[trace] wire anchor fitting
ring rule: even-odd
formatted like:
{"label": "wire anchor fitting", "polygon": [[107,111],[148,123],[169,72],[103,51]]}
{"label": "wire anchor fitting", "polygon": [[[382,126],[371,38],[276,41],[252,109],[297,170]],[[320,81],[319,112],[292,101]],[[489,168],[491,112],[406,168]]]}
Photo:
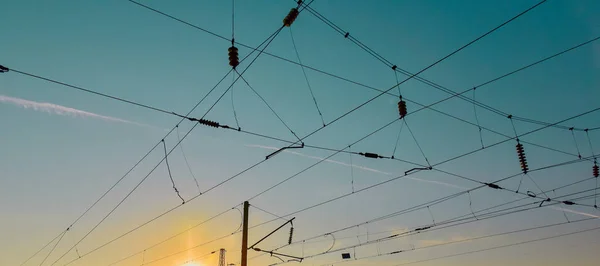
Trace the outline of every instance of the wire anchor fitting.
{"label": "wire anchor fitting", "polygon": [[297,8],[292,8],[288,14],[283,20],[283,25],[287,27],[290,27],[297,18],[299,14],[299,12]]}
{"label": "wire anchor fitting", "polygon": [[9,68],[6,67],[2,65],[0,65],[0,73],[5,73],[9,71]]}
{"label": "wire anchor fitting", "polygon": [[239,57],[238,48],[232,45],[232,46],[228,48],[229,61],[229,65],[233,67],[235,69],[239,64]]}
{"label": "wire anchor fitting", "polygon": [[402,98],[402,96],[400,96],[400,101],[398,103],[398,107],[400,118],[401,119],[403,119],[407,114],[407,108],[406,103]]}
{"label": "wire anchor fitting", "polygon": [[486,183],[484,184],[493,189],[503,189],[503,188],[496,184],[492,183]]}
{"label": "wire anchor fitting", "polygon": [[221,125],[220,123],[213,121],[201,118],[200,119],[191,117],[184,116],[173,112],[173,114],[178,116],[182,118],[188,119],[188,120],[193,122],[197,122],[203,125],[209,126],[210,127],[221,128],[232,129],[240,131],[242,129],[239,129],[233,128],[227,125]]}
{"label": "wire anchor fitting", "polygon": [[367,158],[372,158],[376,159],[383,158],[390,158],[388,157],[382,156],[378,154],[374,153],[366,152],[362,152],[358,153],[358,154]]}
{"label": "wire anchor fitting", "polygon": [[281,148],[274,152],[266,156],[265,160],[266,160],[283,151],[284,150],[289,149],[293,149],[304,148],[305,143],[304,145],[303,141],[300,146],[288,146]]}
{"label": "wire anchor fitting", "polygon": [[529,170],[526,157],[523,146],[517,139],[517,143],[516,148],[518,156],[520,163],[521,168],[524,174],[527,174],[528,170]]}
{"label": "wire anchor fitting", "polygon": [[421,167],[413,168],[409,170],[405,171],[405,175],[407,175],[414,172],[425,170],[430,170],[434,169],[430,166],[428,167]]}

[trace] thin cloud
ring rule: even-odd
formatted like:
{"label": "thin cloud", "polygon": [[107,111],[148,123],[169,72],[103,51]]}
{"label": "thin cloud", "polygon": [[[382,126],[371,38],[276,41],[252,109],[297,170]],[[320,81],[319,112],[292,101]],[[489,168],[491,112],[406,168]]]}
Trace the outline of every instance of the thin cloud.
{"label": "thin cloud", "polygon": [[449,239],[438,239],[420,240],[418,245],[423,246],[429,246],[440,245],[455,242],[469,242],[470,238],[465,237],[461,236],[453,236]]}
{"label": "thin cloud", "polygon": [[[391,173],[359,165],[354,164],[350,164],[343,162],[329,159],[325,159],[324,161],[330,163],[341,165],[346,167],[350,167],[370,172],[384,175],[389,176],[396,176],[396,174]],[[467,188],[439,181],[428,180],[422,179],[407,176],[402,178],[404,178],[416,181],[439,185],[453,188],[462,189],[467,189]],[[325,158],[321,157],[308,155],[294,151],[284,150],[283,152],[299,156],[316,160],[322,160]],[[251,148],[257,148],[271,150],[277,150],[280,148],[269,146],[250,144],[251,145],[244,145]]]}
{"label": "thin cloud", "polygon": [[89,118],[98,119],[109,122],[114,122],[130,124],[140,126],[149,127],[151,126],[114,117],[106,116],[93,113],[81,110],[59,105],[51,103],[42,102],[38,102],[2,95],[0,95],[0,103],[5,103],[14,105],[25,109],[29,109],[50,114],[64,116],[79,118]]}
{"label": "thin cloud", "polygon": [[576,211],[569,209],[558,207],[551,206],[551,208],[557,210],[567,212],[584,216],[595,218],[600,218],[600,216],[584,212]]}

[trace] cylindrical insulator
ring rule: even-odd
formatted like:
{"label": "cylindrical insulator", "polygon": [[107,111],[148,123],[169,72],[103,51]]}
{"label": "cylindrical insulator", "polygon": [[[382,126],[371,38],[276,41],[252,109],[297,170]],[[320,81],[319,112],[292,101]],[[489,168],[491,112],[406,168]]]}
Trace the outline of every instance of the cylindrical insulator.
{"label": "cylindrical insulator", "polygon": [[593,173],[594,177],[598,178],[600,173],[600,170],[598,165],[596,163],[593,167]]}
{"label": "cylindrical insulator", "polygon": [[528,170],[529,170],[528,167],[527,161],[523,146],[520,142],[516,146],[516,151],[517,149],[518,156],[520,163],[521,168],[524,174],[527,174]]}
{"label": "cylindrical insulator", "polygon": [[291,244],[292,243],[294,228],[292,227],[291,226],[290,230],[288,242],[288,244]]}
{"label": "cylindrical insulator", "polygon": [[369,158],[379,158],[379,155],[378,154],[366,152],[367,153],[362,154],[366,157]]}
{"label": "cylindrical insulator", "polygon": [[239,57],[238,50],[235,46],[231,46],[233,47],[228,48],[229,62],[230,66],[231,66],[234,68],[239,65]]}
{"label": "cylindrical insulator", "polygon": [[295,21],[299,14],[299,12],[296,8],[292,8],[288,14],[283,20],[283,22],[284,26],[289,27],[291,26],[294,21]]}
{"label": "cylindrical insulator", "polygon": [[220,127],[220,124],[217,122],[209,120],[204,119],[200,119],[197,121],[201,124],[205,124],[204,125],[217,128]]}
{"label": "cylindrical insulator", "polygon": [[406,102],[402,100],[401,99],[398,103],[398,107],[399,113],[401,119],[405,117],[407,113],[407,109]]}

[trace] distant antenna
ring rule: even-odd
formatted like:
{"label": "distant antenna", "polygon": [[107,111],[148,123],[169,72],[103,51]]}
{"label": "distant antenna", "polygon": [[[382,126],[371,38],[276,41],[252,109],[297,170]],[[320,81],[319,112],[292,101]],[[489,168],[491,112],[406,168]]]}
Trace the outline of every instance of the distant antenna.
{"label": "distant antenna", "polygon": [[[219,261],[218,266],[226,266],[225,260],[225,256],[226,250],[221,248],[219,254]],[[229,264],[232,265],[234,264]]]}

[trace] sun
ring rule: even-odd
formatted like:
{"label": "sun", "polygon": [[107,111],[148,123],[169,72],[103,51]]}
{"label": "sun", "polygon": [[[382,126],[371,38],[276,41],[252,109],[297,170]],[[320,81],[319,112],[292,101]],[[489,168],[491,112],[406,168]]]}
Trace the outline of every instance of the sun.
{"label": "sun", "polygon": [[182,265],[180,266],[202,266],[204,265],[194,262],[188,262]]}

